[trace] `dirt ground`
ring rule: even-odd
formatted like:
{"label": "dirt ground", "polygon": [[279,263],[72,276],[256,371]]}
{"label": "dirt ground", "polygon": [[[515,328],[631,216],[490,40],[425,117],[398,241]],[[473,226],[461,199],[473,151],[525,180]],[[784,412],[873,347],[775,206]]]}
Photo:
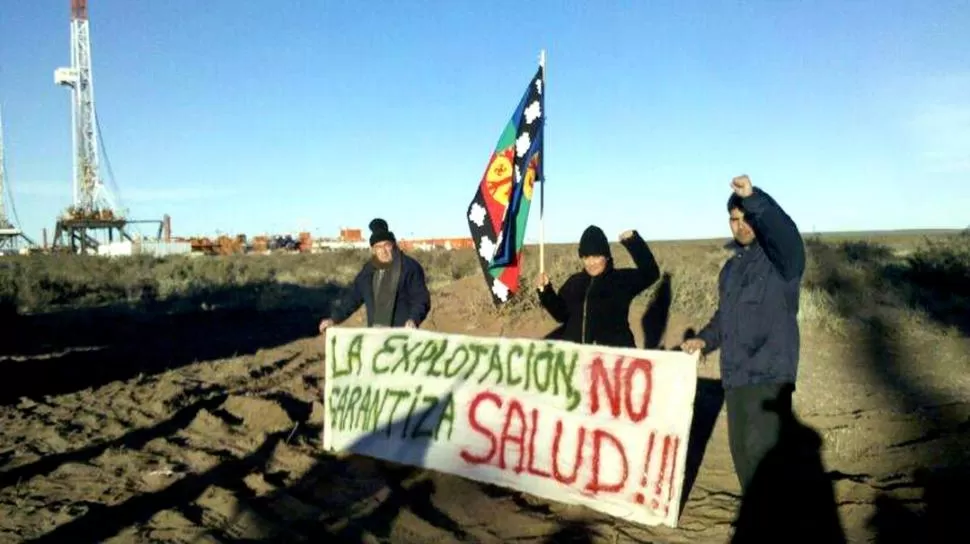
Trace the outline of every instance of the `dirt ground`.
{"label": "dirt ground", "polygon": [[[391,466],[363,458],[337,459],[320,451],[322,342],[315,334],[315,315],[268,313],[227,316],[215,311],[194,317],[142,322],[120,321],[98,345],[84,346],[68,340],[40,345],[22,340],[13,354],[0,359],[6,369],[0,419],[0,542],[35,542],[495,542],[728,542],[739,503],[717,383],[717,358],[703,364],[691,447],[700,464],[677,529],[640,527],[611,519],[584,508],[570,507],[448,475]],[[834,505],[850,542],[933,542],[962,516],[970,439],[970,347],[966,336],[926,324],[914,326],[889,313],[870,326],[838,337],[820,326],[803,329],[801,372],[795,402],[803,434],[821,438],[821,459],[835,493]],[[459,282],[437,295],[429,329],[470,334],[536,337],[550,331],[553,323],[536,311],[514,322],[470,321],[460,312],[463,289],[481,289],[477,278]],[[75,321],[31,322],[36,338],[46,331],[63,338],[93,326],[81,315]],[[663,337],[666,347],[677,345],[691,322],[672,314]],[[806,498],[794,488],[784,507],[805,508]],[[798,541],[798,534],[776,535],[778,542]],[[806,508],[804,517],[824,516]]]}

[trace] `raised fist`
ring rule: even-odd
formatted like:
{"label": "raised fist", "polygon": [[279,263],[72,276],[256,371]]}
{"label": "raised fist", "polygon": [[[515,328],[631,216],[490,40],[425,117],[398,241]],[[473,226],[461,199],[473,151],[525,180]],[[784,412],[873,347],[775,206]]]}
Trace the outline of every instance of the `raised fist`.
{"label": "raised fist", "polygon": [[753,194],[753,188],[752,183],[747,175],[740,175],[742,176],[737,176],[732,179],[731,186],[735,194],[742,198],[747,198]]}

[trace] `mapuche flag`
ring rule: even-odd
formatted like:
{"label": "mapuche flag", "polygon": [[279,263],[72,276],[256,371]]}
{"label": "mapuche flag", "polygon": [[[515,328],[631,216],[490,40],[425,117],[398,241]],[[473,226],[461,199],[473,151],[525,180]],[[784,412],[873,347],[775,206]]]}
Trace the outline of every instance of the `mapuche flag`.
{"label": "mapuche flag", "polygon": [[533,194],[534,182],[542,180],[542,147],[544,120],[544,70],[541,65],[526,89],[498,141],[467,211],[468,224],[485,278],[495,305],[505,303],[518,291],[525,232]]}

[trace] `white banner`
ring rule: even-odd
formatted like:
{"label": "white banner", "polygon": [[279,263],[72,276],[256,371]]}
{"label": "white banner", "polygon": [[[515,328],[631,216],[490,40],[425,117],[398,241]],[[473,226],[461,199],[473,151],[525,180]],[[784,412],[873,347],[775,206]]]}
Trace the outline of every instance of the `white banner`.
{"label": "white banner", "polygon": [[678,352],[613,348],[547,340],[479,337],[399,328],[330,328],[326,332],[323,445],[326,450],[349,452],[435,470],[514,489],[562,503],[581,504],[613,516],[644,524],[676,527],[695,395],[697,356]]}

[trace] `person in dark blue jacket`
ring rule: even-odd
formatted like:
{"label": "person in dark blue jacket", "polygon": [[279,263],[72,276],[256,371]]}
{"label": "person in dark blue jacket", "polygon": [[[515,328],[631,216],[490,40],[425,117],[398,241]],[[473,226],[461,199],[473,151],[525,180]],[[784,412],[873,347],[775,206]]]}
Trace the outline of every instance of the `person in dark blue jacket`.
{"label": "person in dark blue jacket", "polygon": [[724,265],[719,276],[719,296],[718,307],[709,323],[694,338],[686,340],[681,347],[687,354],[701,351],[704,355],[720,348],[721,381],[724,386],[730,448],[737,475],[743,492],[747,489],[761,460],[777,444],[782,417],[778,412],[764,409],[766,401],[790,406],[798,370],[800,335],[797,319],[801,281],[806,263],[804,243],[795,223],[767,193],[754,187],[747,176],[737,176],[732,181],[733,192],[727,204],[736,252]]}
{"label": "person in dark blue jacket", "polygon": [[330,318],[323,319],[319,326],[321,334],[332,325],[343,322],[363,305],[366,309],[367,327],[395,327],[418,328],[430,312],[431,304],[424,269],[418,261],[402,252],[397,245],[395,236],[383,219],[377,218],[370,222],[369,227],[371,231],[370,242],[372,257],[362,268],[354,279],[349,298],[335,308]]}

